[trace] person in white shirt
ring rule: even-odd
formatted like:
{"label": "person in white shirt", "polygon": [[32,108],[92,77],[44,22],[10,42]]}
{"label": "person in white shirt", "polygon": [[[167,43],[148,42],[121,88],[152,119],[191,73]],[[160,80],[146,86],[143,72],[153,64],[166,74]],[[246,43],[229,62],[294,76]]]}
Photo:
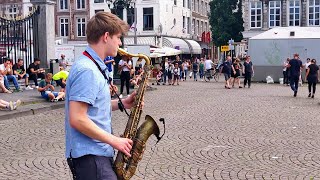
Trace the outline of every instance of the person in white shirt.
{"label": "person in white shirt", "polygon": [[204,65],[205,63],[205,70],[210,73],[210,77],[211,75],[211,70],[213,66],[213,61],[210,59],[206,59]]}
{"label": "person in white shirt", "polygon": [[10,90],[9,80],[10,81],[12,81],[15,87],[18,92],[21,91],[20,88],[20,87],[15,76],[13,75],[12,62],[10,59],[6,59],[3,64],[0,65],[0,75],[2,75],[4,79],[4,84],[6,88],[6,89]]}
{"label": "person in white shirt", "polygon": [[121,82],[120,91],[120,98],[124,97],[123,96],[124,81],[125,83],[126,81],[126,88],[128,97],[129,95],[130,79],[130,72],[132,67],[132,63],[128,56],[123,56],[119,63],[118,68],[119,68],[121,72],[120,77]]}

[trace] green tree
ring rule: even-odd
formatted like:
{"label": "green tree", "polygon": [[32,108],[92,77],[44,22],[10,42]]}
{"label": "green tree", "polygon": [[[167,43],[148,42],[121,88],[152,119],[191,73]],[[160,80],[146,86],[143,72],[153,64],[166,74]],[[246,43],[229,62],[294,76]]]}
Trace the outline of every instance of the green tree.
{"label": "green tree", "polygon": [[243,25],[242,10],[242,0],[213,0],[209,3],[210,5],[209,20],[211,27],[212,35],[212,39],[215,45],[218,46],[226,45],[229,39],[233,39],[237,42],[241,41],[243,39],[242,32],[243,31],[244,31]]}

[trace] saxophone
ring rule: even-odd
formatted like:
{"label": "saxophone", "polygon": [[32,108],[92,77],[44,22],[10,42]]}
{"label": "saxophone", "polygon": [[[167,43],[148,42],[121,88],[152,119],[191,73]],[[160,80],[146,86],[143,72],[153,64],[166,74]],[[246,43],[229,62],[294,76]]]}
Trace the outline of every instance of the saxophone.
{"label": "saxophone", "polygon": [[122,136],[123,138],[127,138],[133,140],[133,145],[130,153],[132,157],[127,157],[123,152],[118,151],[114,165],[115,172],[119,180],[127,180],[131,178],[134,174],[136,170],[138,163],[142,158],[143,153],[146,145],[146,142],[151,135],[153,134],[157,137],[158,141],[162,138],[159,137],[160,131],[158,125],[152,117],[146,114],[145,120],[139,128],[137,129],[142,111],[140,107],[147,87],[147,81],[150,75],[150,61],[149,57],[143,54],[129,54],[124,50],[119,48],[117,53],[122,56],[135,57],[139,57],[138,61],[145,60],[144,71],[142,75],[142,80],[137,91],[133,107],[131,108],[131,112],[124,132]]}

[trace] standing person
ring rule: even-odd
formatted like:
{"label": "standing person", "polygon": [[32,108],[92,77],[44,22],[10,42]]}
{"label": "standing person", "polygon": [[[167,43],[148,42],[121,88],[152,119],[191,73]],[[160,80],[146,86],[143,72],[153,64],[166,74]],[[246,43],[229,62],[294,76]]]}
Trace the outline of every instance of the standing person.
{"label": "standing person", "polygon": [[305,67],[305,72],[307,72],[308,68],[308,67],[311,63],[310,57],[309,59],[308,57],[304,65]]}
{"label": "standing person", "polygon": [[68,65],[69,65],[66,59],[65,60],[65,55],[63,54],[61,54],[61,59],[58,60],[59,66],[61,71],[62,70],[66,70]]}
{"label": "standing person", "polygon": [[168,74],[169,68],[168,58],[166,57],[164,62],[163,63],[162,67],[163,73],[163,85],[166,85],[167,78]]}
{"label": "standing person", "polygon": [[288,59],[284,62],[283,67],[283,84],[285,85],[289,85],[289,70],[288,66],[290,59],[291,58],[286,58]]}
{"label": "standing person", "polygon": [[251,57],[249,55],[248,57],[247,55],[246,60],[243,65],[244,81],[244,88],[248,83],[248,88],[252,87],[251,86],[251,79],[254,73],[254,70],[253,65],[251,61]]}
{"label": "standing person", "polygon": [[183,75],[183,81],[186,81],[188,74],[189,63],[185,60],[182,65],[183,69],[183,73],[184,77]]}
{"label": "standing person", "polygon": [[124,84],[125,82],[126,84],[127,95],[130,96],[129,94],[130,80],[130,74],[132,66],[132,62],[130,61],[129,57],[125,56],[122,56],[122,58],[119,63],[119,69],[121,69],[120,80],[121,80],[120,93],[120,98],[124,97],[123,96]]}
{"label": "standing person", "polygon": [[[316,60],[314,59],[312,59],[310,63],[312,64],[308,65],[307,71],[306,74],[306,78],[308,82],[308,87],[309,93],[308,97],[314,98],[314,95],[316,91],[316,86],[319,76],[319,68],[316,64]],[[313,88],[312,95],[311,92],[311,86]]]}
{"label": "standing person", "polygon": [[233,70],[234,70],[232,74],[233,81],[232,83],[232,87],[234,87],[234,83],[238,83],[238,87],[241,88],[243,87],[240,85],[240,77],[239,79],[241,67],[240,64],[240,59],[236,58],[236,59],[232,66],[233,66]]}
{"label": "standing person", "polygon": [[[213,65],[213,63],[211,59],[206,59],[204,63],[205,67],[205,71],[209,73],[210,73],[210,79],[212,76],[211,72]],[[206,78],[205,76],[204,78]]]}
{"label": "standing person", "polygon": [[222,65],[222,69],[221,71],[223,72],[225,79],[225,88],[230,89],[231,89],[230,83],[231,75],[232,71],[235,74],[236,73],[232,65],[231,58],[231,56],[227,56],[227,59],[225,61]]}
{"label": "standing person", "polygon": [[204,59],[202,58],[200,59],[199,68],[199,75],[201,80],[203,81],[204,71]]}
{"label": "standing person", "polygon": [[32,90],[33,88],[29,86],[29,74],[27,74],[24,68],[23,63],[23,59],[18,59],[18,62],[17,63],[13,65],[12,70],[13,68],[14,76],[15,74],[18,78],[18,80],[23,79],[24,77],[25,81],[25,87],[26,85],[25,89],[28,90]]}
{"label": "standing person", "polygon": [[34,81],[36,88],[37,90],[38,88],[38,81],[37,79],[39,78],[44,79],[45,77],[45,71],[44,69],[39,67],[40,65],[40,61],[41,63],[40,59],[36,58],[35,58],[33,63],[30,64],[27,70],[27,72],[29,75],[29,79]]}
{"label": "standing person", "polygon": [[183,73],[182,70],[182,62],[179,56],[180,55],[176,55],[176,59],[173,63],[174,67],[177,62],[180,70],[179,75],[179,80],[183,79],[182,78]]}
{"label": "standing person", "polygon": [[299,83],[300,74],[301,72],[301,68],[303,68],[302,62],[303,61],[299,60],[299,54],[294,54],[294,58],[290,60],[288,66],[290,69],[290,84],[291,88],[294,92],[294,97],[298,96],[297,95]]}
{"label": "standing person", "polygon": [[179,84],[179,75],[181,70],[180,69],[178,64],[177,62],[174,66],[173,72],[174,78],[172,86],[173,85],[174,85],[175,83],[176,81],[178,86]]}
{"label": "standing person", "polygon": [[106,67],[103,61],[107,56],[116,56],[118,48],[121,44],[120,37],[128,31],[128,24],[117,17],[117,16],[107,12],[98,12],[89,20],[87,25],[86,34],[88,45],[84,54],[77,59],[73,65],[67,80],[66,93],[65,119],[66,139],[66,149],[65,153],[69,167],[73,175],[74,179],[89,180],[118,180],[113,168],[113,164],[114,148],[122,152],[127,156],[130,156],[130,152],[133,144],[132,140],[125,138],[117,137],[112,134],[111,121],[111,111],[125,108],[127,109],[132,108],[136,93],[135,92],[129,97],[122,100],[124,106],[119,106],[119,100],[111,100],[111,98],[108,81],[108,77],[104,74]]}
{"label": "standing person", "polygon": [[194,81],[197,81],[197,75],[199,68],[199,66],[196,59],[194,59],[192,66],[193,75],[194,77]]}
{"label": "standing person", "polygon": [[172,63],[170,62],[169,62],[168,77],[168,81],[169,85],[172,85],[173,71],[174,67]]}

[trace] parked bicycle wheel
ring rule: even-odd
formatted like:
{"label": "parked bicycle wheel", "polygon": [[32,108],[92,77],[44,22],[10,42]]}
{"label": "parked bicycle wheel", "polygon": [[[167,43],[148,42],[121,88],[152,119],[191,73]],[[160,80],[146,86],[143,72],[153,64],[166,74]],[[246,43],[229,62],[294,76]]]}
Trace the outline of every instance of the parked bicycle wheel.
{"label": "parked bicycle wheel", "polygon": [[220,78],[219,72],[216,71],[213,77],[214,77],[215,81],[218,82],[219,80],[219,76]]}

